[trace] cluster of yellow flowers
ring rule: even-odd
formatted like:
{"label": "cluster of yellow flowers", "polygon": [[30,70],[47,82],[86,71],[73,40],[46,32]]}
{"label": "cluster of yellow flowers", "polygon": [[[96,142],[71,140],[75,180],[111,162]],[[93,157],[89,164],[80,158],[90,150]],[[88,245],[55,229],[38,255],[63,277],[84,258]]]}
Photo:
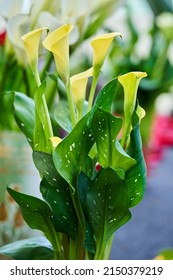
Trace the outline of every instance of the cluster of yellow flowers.
{"label": "cluster of yellow flowers", "polygon": [[[95,91],[100,71],[103,65],[105,58],[113,40],[117,36],[121,36],[120,32],[114,32],[100,35],[91,40],[91,44],[93,51],[93,58],[92,67],[83,72],[70,77],[69,52],[69,35],[73,28],[72,24],[65,24],[49,34],[42,42],[43,46],[53,54],[58,73],[65,85],[67,90],[67,97],[69,105],[72,124],[73,128],[77,122],[81,119],[86,95],[86,88],[89,77],[93,77],[87,108],[87,112],[91,109]],[[140,72],[132,72],[121,76],[118,79],[124,88],[125,98],[125,117],[126,121],[125,134],[126,135],[129,129],[130,119],[128,120],[129,116],[131,118],[135,105],[138,85],[141,79],[146,76],[146,73]],[[47,28],[42,28],[35,30],[28,33],[22,37],[27,55],[29,64],[37,82],[39,87],[41,83],[39,76],[38,69],[39,45],[43,31],[48,30]],[[56,137],[52,137],[53,146],[55,146],[59,143],[60,139]],[[75,106],[78,112],[76,117]],[[141,117],[145,114],[142,110]]]}

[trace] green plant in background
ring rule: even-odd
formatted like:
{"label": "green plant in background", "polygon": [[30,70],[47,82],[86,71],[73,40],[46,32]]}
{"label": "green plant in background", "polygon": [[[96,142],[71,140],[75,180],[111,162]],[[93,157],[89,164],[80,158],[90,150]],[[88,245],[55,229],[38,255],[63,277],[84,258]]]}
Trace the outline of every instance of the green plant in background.
{"label": "green plant in background", "polygon": [[[32,72],[37,84],[37,89],[34,95],[34,100],[20,92],[8,92],[13,100],[14,115],[18,125],[25,135],[33,150],[33,159],[41,177],[40,188],[43,200],[23,193],[17,192],[11,188],[7,188],[8,192],[19,205],[25,220],[30,227],[42,231],[49,242],[44,242],[40,239],[22,241],[17,244],[17,250],[13,244],[1,248],[0,254],[9,255],[17,259],[21,259],[21,252],[25,252],[25,259],[85,259],[90,260],[95,259],[108,259],[110,252],[115,231],[126,223],[131,217],[130,208],[138,204],[143,197],[145,191],[146,171],[142,150],[140,131],[140,122],[145,113],[136,101],[138,85],[141,79],[147,75],[143,72],[131,72],[114,79],[101,89],[94,102],[94,95],[99,75],[107,53],[115,36],[120,36],[120,33],[111,33],[98,36],[91,41],[93,52],[93,62],[91,68],[70,78],[69,43],[69,35],[73,28],[69,23],[60,27],[48,35],[43,42],[44,47],[53,53],[57,70],[66,91],[67,101],[57,103],[53,114],[49,112],[44,93],[47,87],[46,80],[40,80],[38,68],[38,43],[41,39],[41,35],[44,28],[35,30],[23,36],[24,45]],[[124,118],[115,117],[112,113],[112,105],[116,95],[116,89],[118,82],[124,87]],[[55,122],[66,131],[67,135],[62,139],[52,130]],[[92,76],[92,82],[88,100],[86,96],[86,87],[88,78]],[[95,170],[98,163],[100,167],[99,171]],[[34,250],[39,247],[39,254]]]}
{"label": "green plant in background", "polygon": [[153,259],[158,260],[173,260],[173,250],[171,249],[167,249],[169,248],[165,249],[159,252],[159,254]]}
{"label": "green plant in background", "polygon": [[[172,43],[173,18],[172,14],[173,8],[171,1],[145,1],[147,0],[139,1],[127,0],[125,5],[119,8],[119,14],[115,12],[112,19],[105,23],[103,28],[111,33],[115,26],[123,30],[123,34],[127,34],[124,40],[119,41],[119,46],[116,44],[114,48],[111,49],[107,63],[106,70],[107,77],[111,77],[133,71],[133,69],[146,71],[148,75],[146,79],[142,80],[139,86],[138,95],[139,102],[146,112],[146,117],[141,125],[141,132],[143,143],[147,146],[150,139],[153,118],[155,111],[155,101],[158,96],[159,95],[165,92],[172,92],[172,86],[173,82],[172,73],[173,68],[171,47]],[[115,112],[121,114],[123,110],[122,88],[118,87],[119,97],[119,101],[114,103],[114,108]]]}

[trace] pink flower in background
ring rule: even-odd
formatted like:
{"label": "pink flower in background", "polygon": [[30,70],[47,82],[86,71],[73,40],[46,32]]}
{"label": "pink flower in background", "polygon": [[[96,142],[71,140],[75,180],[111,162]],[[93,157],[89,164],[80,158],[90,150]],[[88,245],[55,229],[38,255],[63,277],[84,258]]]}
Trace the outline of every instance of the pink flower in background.
{"label": "pink flower in background", "polygon": [[173,147],[173,116],[166,116],[157,114],[155,117],[153,125],[152,134],[149,150],[146,154],[144,150],[144,152],[146,159],[147,164],[149,167],[154,167],[158,162],[162,160],[165,149],[172,147]]}
{"label": "pink flower in background", "polygon": [[4,29],[4,31],[0,33],[0,46],[4,45],[6,36],[6,32]]}

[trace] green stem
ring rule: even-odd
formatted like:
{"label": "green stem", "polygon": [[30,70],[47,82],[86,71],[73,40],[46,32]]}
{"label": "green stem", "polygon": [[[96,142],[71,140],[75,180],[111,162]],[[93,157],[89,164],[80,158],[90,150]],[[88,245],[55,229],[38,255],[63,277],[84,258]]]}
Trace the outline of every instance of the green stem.
{"label": "green stem", "polygon": [[114,233],[108,241],[107,243],[104,242],[105,238],[103,233],[102,237],[100,239],[97,243],[98,244],[97,246],[96,253],[94,259],[95,260],[108,260],[110,255],[111,247],[112,249],[112,244],[114,236]]}
{"label": "green stem", "polygon": [[164,69],[167,59],[168,48],[169,48],[170,43],[167,39],[164,44],[162,48],[161,49],[160,53],[159,53],[155,64],[153,68],[152,77],[155,78],[160,79],[158,80],[162,79],[163,73],[164,73]]}
{"label": "green stem", "polygon": [[54,252],[54,256],[55,260],[63,260],[64,258],[62,253],[61,244],[60,239],[59,241],[58,235],[55,230],[53,226],[49,220],[47,220],[47,221],[50,226],[49,233],[50,233],[48,237],[47,235],[48,240],[51,242]]}
{"label": "green stem", "polygon": [[53,105],[54,103],[55,93],[56,95],[57,84],[53,79],[49,78],[47,80],[47,86],[45,90],[45,96],[48,108],[50,109]]}
{"label": "green stem", "polygon": [[75,193],[77,192],[73,193],[72,192],[71,190],[71,195],[73,203],[76,213],[78,220],[78,224],[77,235],[75,243],[73,243],[73,249],[76,253],[76,255],[75,259],[80,260],[84,259],[84,236],[85,222],[82,208],[80,202],[80,201],[77,194]]}
{"label": "green stem", "polygon": [[108,242],[106,246],[104,251],[103,258],[105,260],[109,260],[110,256],[111,248],[112,250],[112,245],[114,237],[114,233]]}
{"label": "green stem", "polygon": [[0,47],[0,52],[1,50],[0,57],[1,62],[0,81],[0,95],[4,90],[8,90],[10,89],[6,88],[6,82],[8,82],[9,75],[9,71],[10,72],[12,67],[9,62],[11,62],[11,56],[7,56],[6,58],[6,56],[4,48]]}
{"label": "green stem", "polygon": [[71,120],[72,124],[72,128],[73,127],[75,126],[77,121],[76,120],[75,106],[74,103],[72,94],[71,89],[70,80],[69,80],[66,85],[67,97],[69,107],[70,111]]}
{"label": "green stem", "polygon": [[69,251],[69,255],[68,259],[71,260],[76,260],[76,241],[74,239],[70,238]]}
{"label": "green stem", "polygon": [[99,75],[99,72],[97,72],[93,77],[91,88],[89,96],[87,111],[88,113],[92,107],[94,97],[96,88]]}
{"label": "green stem", "polygon": [[23,72],[23,77],[25,85],[26,93],[27,96],[30,97],[30,85],[28,79],[27,72],[25,68],[22,68]]}
{"label": "green stem", "polygon": [[130,127],[131,123],[128,119],[127,122],[125,117],[125,121],[123,122],[125,122],[124,129],[121,141],[121,146],[125,149],[128,142],[129,135],[130,131]]}
{"label": "green stem", "polygon": [[84,258],[84,251],[85,253],[84,246],[84,235],[83,230],[84,232],[84,226],[82,222],[82,225],[79,221],[78,233],[77,238],[77,259],[79,260],[83,260]]}
{"label": "green stem", "polygon": [[[42,103],[44,110],[45,115],[46,117],[48,130],[49,132],[49,138],[53,137],[53,131],[51,122],[49,113],[45,97],[44,93],[42,96]],[[38,88],[41,84],[40,78],[38,72],[37,70],[34,74],[34,75]]]}

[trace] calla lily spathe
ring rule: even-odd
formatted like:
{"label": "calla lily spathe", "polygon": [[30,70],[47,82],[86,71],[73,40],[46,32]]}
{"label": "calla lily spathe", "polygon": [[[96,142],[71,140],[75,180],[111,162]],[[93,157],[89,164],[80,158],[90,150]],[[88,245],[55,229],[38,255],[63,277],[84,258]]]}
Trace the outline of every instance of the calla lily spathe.
{"label": "calla lily spathe", "polygon": [[136,101],[137,94],[137,90],[141,79],[147,76],[147,73],[145,72],[129,72],[129,73],[122,75],[118,77],[118,81],[120,82],[124,89],[125,107],[125,112],[129,113],[127,114],[132,114],[134,110]]}
{"label": "calla lily spathe", "polygon": [[60,76],[64,83],[67,84],[69,80],[69,35],[73,28],[74,27],[70,24],[65,24],[49,34],[43,42],[43,46],[47,49],[52,52],[54,56],[57,69]]}
{"label": "calla lily spathe", "polygon": [[72,92],[74,101],[79,112],[80,113],[82,113],[84,103],[85,99],[86,92],[86,88],[88,80],[88,78],[92,76],[93,74],[93,68],[91,68],[79,74],[75,75],[70,78]]}
{"label": "calla lily spathe", "polygon": [[125,119],[124,122],[126,125],[125,124],[122,140],[122,145],[124,146],[125,143],[130,131],[131,118],[134,110],[135,109],[137,94],[137,90],[141,79],[147,76],[147,73],[145,72],[130,72],[128,73],[118,77],[118,81],[120,82],[123,87],[124,91],[124,115]]}
{"label": "calla lily spathe", "polygon": [[93,64],[94,72],[98,74],[103,64],[107,53],[110,47],[113,40],[116,36],[121,36],[121,33],[117,32],[113,32],[111,33],[100,35],[96,37],[91,41],[91,45],[93,49]]}
{"label": "calla lily spathe", "polygon": [[22,41],[23,39],[25,49],[27,56],[30,67],[34,75],[37,76],[38,68],[38,55],[39,45],[42,33],[44,30],[48,30],[47,29],[45,26],[44,28],[40,28],[27,33],[23,36],[22,37]]}

